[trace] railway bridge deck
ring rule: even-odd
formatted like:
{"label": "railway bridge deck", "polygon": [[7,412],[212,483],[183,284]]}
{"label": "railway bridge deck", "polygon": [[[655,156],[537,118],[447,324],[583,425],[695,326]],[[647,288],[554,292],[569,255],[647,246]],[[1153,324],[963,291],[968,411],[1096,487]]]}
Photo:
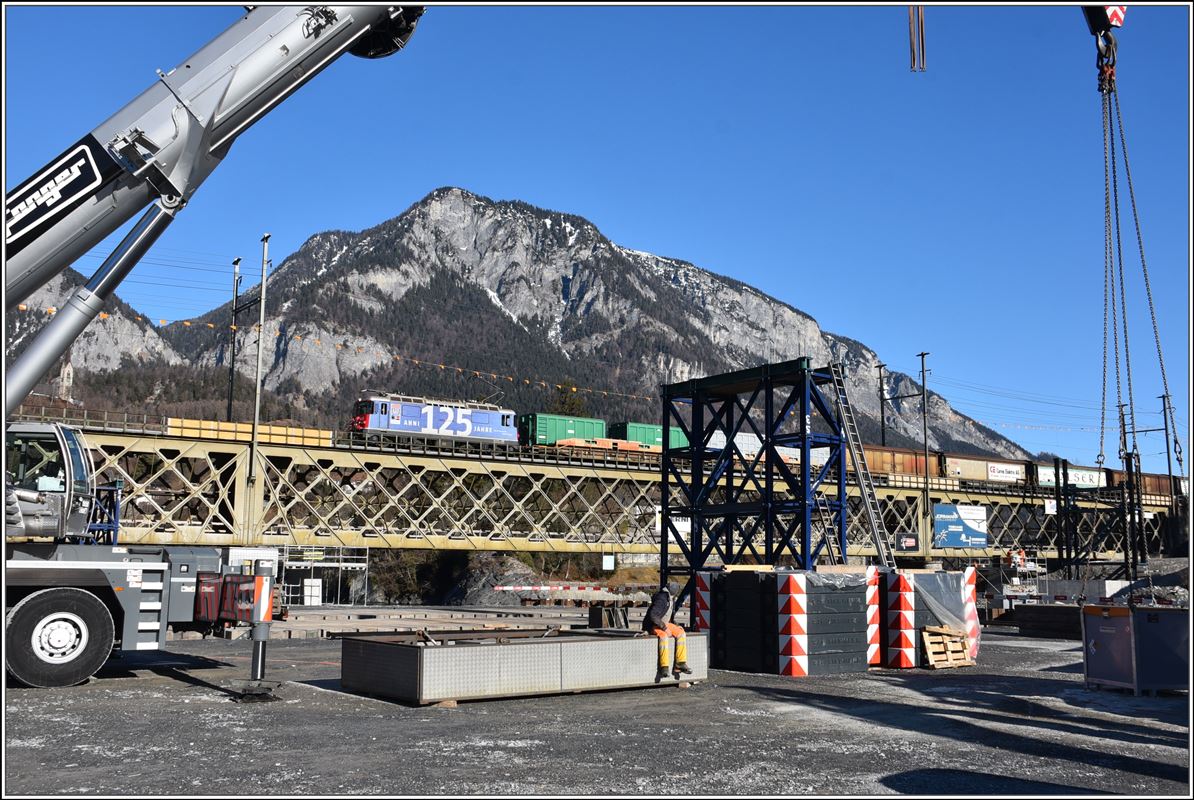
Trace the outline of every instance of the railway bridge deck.
{"label": "railway bridge deck", "polygon": [[[250,426],[73,409],[21,409],[15,417],[65,422],[82,428],[101,483],[124,482],[120,543],[573,552],[580,553],[659,553],[660,469],[658,457],[632,452],[561,452],[554,449],[423,442],[365,442],[328,431],[263,426],[251,471]],[[1052,490],[938,478],[875,474],[876,490],[889,533],[916,533],[916,547],[895,551],[901,557],[969,558],[996,557],[1023,549],[1043,557],[1060,556],[1057,517],[1047,512]],[[989,547],[983,551],[933,548],[931,506],[939,502],[988,506]],[[1096,558],[1121,558],[1123,535],[1113,493],[1079,500],[1075,523],[1083,547],[1093,541]],[[856,484],[846,485],[851,507],[848,554],[855,556],[873,555]],[[1170,498],[1145,494],[1144,521],[1149,552],[1159,551]]]}

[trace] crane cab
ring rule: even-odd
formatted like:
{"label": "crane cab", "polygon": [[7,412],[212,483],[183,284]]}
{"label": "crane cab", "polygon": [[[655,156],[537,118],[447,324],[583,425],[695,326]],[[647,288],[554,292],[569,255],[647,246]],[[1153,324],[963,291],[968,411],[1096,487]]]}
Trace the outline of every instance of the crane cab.
{"label": "crane cab", "polygon": [[78,430],[67,426],[46,423],[13,422],[6,429],[5,518],[6,539],[47,537],[55,539],[86,538],[95,494],[94,477],[87,451]]}

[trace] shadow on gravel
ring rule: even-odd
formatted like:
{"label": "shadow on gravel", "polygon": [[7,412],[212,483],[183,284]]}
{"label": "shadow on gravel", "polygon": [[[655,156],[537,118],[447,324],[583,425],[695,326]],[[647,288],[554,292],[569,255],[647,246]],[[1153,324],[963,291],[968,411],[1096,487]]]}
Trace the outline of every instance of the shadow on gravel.
{"label": "shadow on gravel", "polygon": [[203,679],[179,668],[174,666],[150,667],[150,669],[157,675],[189,685],[209,689],[221,693],[233,699],[240,699],[243,693]]}
{"label": "shadow on gravel", "polygon": [[[1185,785],[1189,772],[1184,766],[1122,754],[1117,745],[1127,742],[1185,750],[1186,732],[1163,731],[1141,725],[1086,716],[1074,717],[1026,698],[1008,696],[1013,694],[1055,693],[1056,682],[1019,680],[1008,686],[1009,681],[980,673],[955,677],[947,684],[932,676],[890,673],[875,677],[926,696],[907,702],[888,702],[869,697],[846,697],[795,688],[752,685],[724,686],[752,691],[775,700],[806,705],[892,728],[953,738],[962,741],[989,741],[993,735],[988,723],[1027,729],[1024,735],[1002,730],[998,733],[999,748],[1041,758],[1052,758],[1093,767],[1133,773]],[[1067,737],[1076,736],[1107,740],[1103,746],[1073,746],[1036,735],[1048,731]]]}
{"label": "shadow on gravel", "polygon": [[878,783],[901,794],[959,795],[1025,795],[1029,796],[1087,794],[1110,794],[1112,792],[1075,786],[1004,776],[981,772],[945,769],[921,769],[902,772],[881,778]]}
{"label": "shadow on gravel", "polygon": [[1018,723],[1057,730],[1061,732],[1149,744],[1163,744],[1188,741],[1187,733],[1161,730],[1146,724],[1075,715],[1030,698],[1054,698],[1072,707],[1122,715],[1138,720],[1151,719],[1171,725],[1189,727],[1186,703],[1163,698],[1149,698],[1147,703],[1123,693],[1088,690],[1082,684],[1026,677],[993,675],[988,673],[956,671],[947,677],[923,672],[905,672],[890,670],[882,674],[883,679],[959,707],[1004,712],[1029,718]]}
{"label": "shadow on gravel", "polygon": [[111,658],[95,675],[95,679],[128,678],[136,677],[135,670],[148,670],[157,672],[168,669],[205,670],[215,670],[231,666],[229,662],[205,657],[171,652],[158,651],[154,652],[127,652],[118,657]]}

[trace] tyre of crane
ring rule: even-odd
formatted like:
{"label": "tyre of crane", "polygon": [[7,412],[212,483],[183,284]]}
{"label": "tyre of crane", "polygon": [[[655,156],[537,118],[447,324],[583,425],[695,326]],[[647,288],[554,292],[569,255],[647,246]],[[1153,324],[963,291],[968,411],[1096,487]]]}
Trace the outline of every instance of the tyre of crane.
{"label": "tyre of crane", "polygon": [[111,653],[114,639],[113,619],[106,605],[92,593],[76,588],[49,588],[32,593],[21,600],[8,611],[6,620],[5,661],[8,672],[21,683],[31,687],[44,688],[72,686],[88,679],[103,665]]}

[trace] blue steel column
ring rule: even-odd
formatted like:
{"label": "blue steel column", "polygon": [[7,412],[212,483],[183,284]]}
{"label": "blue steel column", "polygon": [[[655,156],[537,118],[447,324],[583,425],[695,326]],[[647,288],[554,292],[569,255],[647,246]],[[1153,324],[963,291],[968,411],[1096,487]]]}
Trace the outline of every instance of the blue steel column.
{"label": "blue steel column", "polygon": [[[733,513],[728,513],[723,517],[722,526],[722,545],[727,558],[733,560],[733,537],[734,529],[738,516]],[[726,503],[737,506],[737,495],[735,491],[734,470],[734,462],[731,458],[725,470]],[[731,400],[725,403],[726,412],[724,416],[724,422],[727,438],[734,427],[734,421],[733,416],[734,404]]]}
{"label": "blue steel column", "polygon": [[[690,483],[690,491],[694,489],[698,490],[703,487],[704,463],[704,417],[706,398],[702,390],[694,389],[692,398],[693,436],[690,442],[692,457],[692,477]],[[704,566],[703,547],[703,529],[704,525],[703,502],[697,502],[691,506],[690,529],[690,541],[689,578],[693,578],[696,570]]]}
{"label": "blue steel column", "polygon": [[801,477],[801,502],[798,510],[802,517],[801,528],[801,546],[800,561],[802,569],[811,569],[810,558],[811,550],[811,486],[810,465],[811,455],[809,446],[811,403],[811,375],[808,362],[804,361],[800,369],[801,413],[800,421],[802,458],[800,467]]}
{"label": "blue steel column", "polygon": [[765,365],[763,378],[765,439],[761,444],[764,456],[762,466],[765,471],[764,482],[763,513],[763,528],[765,532],[765,563],[774,564],[777,555],[774,548],[774,542],[777,537],[774,495],[774,459],[776,455],[773,444],[774,408],[771,380],[769,365]]}
{"label": "blue steel column", "polygon": [[660,565],[660,588],[666,585],[669,572],[668,566],[670,530],[671,532],[670,495],[671,464],[669,425],[672,401],[671,388],[665,385],[661,389],[661,399],[663,426],[663,449],[661,461],[662,475],[661,490],[661,505],[660,520],[661,524]]}

